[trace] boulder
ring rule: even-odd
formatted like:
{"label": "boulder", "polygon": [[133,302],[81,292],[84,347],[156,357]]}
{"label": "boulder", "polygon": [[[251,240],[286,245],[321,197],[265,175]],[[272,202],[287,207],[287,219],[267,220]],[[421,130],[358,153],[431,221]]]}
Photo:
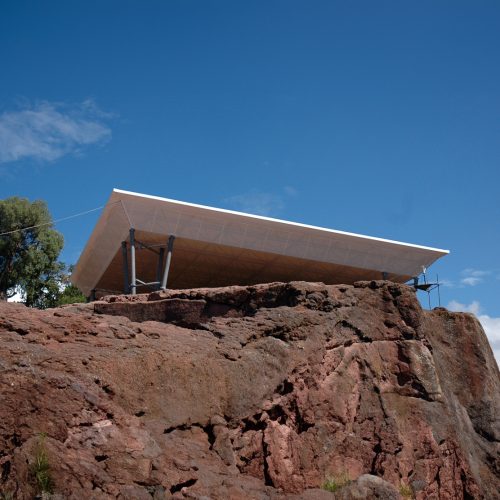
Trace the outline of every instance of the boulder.
{"label": "boulder", "polygon": [[[500,376],[492,351],[477,319],[469,314],[422,310],[412,288],[386,281],[359,282],[352,286],[297,282],[211,289],[173,290],[135,296],[111,296],[95,303],[39,311],[16,304],[0,303],[0,494],[23,500],[50,490],[53,498],[77,499],[152,498],[244,499],[383,498],[500,498]],[[342,478],[334,492],[324,489],[329,478]],[[50,485],[40,481],[42,464]]]}

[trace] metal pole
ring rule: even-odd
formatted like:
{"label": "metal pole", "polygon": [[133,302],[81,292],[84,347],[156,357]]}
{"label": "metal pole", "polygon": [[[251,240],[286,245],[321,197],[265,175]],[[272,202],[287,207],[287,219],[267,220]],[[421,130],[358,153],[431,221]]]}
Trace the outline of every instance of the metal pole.
{"label": "metal pole", "polygon": [[158,284],[157,288],[160,289],[162,277],[162,273],[165,249],[162,247],[159,252],[158,264],[157,269],[157,278]]}
{"label": "metal pole", "polygon": [[136,271],[135,238],[135,230],[131,227],[129,231],[130,237],[130,244],[131,266],[131,282],[130,286],[131,294],[135,296],[137,287],[136,282]]}
{"label": "metal pole", "polygon": [[161,285],[161,289],[164,290],[166,289],[169,271],[170,266],[171,262],[173,247],[175,236],[171,235],[170,235],[168,240],[167,253],[166,262],[162,280]]}
{"label": "metal pole", "polygon": [[127,246],[127,242],[123,240],[122,245],[122,255],[123,271],[124,289],[124,293],[126,294],[130,293],[130,283],[129,278],[128,263]]}

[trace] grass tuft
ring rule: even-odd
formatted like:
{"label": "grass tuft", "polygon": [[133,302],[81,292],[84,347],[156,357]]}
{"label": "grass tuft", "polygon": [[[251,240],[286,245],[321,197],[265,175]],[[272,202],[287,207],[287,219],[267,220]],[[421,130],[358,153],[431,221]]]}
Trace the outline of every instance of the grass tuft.
{"label": "grass tuft", "polygon": [[336,475],[327,477],[321,486],[321,488],[327,491],[332,493],[336,492],[342,488],[350,483],[350,479],[346,472],[344,472],[339,475]]}
{"label": "grass tuft", "polygon": [[35,480],[37,488],[40,493],[53,493],[54,486],[51,474],[49,461],[45,445],[46,434],[42,432],[39,436],[38,442],[36,447],[34,461],[31,467],[31,473]]}
{"label": "grass tuft", "polygon": [[413,497],[413,491],[410,485],[409,485],[402,483],[401,484],[399,490],[400,495],[404,498],[407,498],[412,499]]}

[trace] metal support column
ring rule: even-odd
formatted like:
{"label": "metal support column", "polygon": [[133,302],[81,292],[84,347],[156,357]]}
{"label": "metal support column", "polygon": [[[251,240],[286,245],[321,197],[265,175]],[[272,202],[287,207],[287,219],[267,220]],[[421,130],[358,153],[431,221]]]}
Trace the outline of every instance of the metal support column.
{"label": "metal support column", "polygon": [[124,293],[126,294],[130,293],[130,285],[129,276],[128,263],[127,246],[127,242],[123,240],[122,245],[122,255],[123,273],[124,289]]}
{"label": "metal support column", "polygon": [[135,230],[131,227],[129,231],[130,237],[130,245],[131,267],[131,276],[130,291],[132,295],[136,294],[137,285],[136,278],[136,271],[135,238]]}
{"label": "metal support column", "polygon": [[158,291],[161,287],[162,273],[163,267],[164,255],[165,249],[162,247],[159,252],[158,264],[157,269],[157,275],[156,279],[158,283],[157,287]]}
{"label": "metal support column", "polygon": [[167,253],[166,262],[162,280],[161,283],[161,290],[165,290],[167,286],[168,275],[171,262],[173,247],[175,237],[176,236],[170,235],[168,240]]}

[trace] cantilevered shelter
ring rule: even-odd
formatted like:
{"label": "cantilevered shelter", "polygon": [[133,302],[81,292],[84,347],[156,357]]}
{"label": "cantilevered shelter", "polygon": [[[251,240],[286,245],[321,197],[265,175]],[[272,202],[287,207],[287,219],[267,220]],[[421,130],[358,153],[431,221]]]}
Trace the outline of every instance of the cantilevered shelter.
{"label": "cantilevered shelter", "polygon": [[357,280],[386,279],[398,282],[404,282],[418,275],[439,258],[449,253],[445,250],[317,227],[308,225],[172,200],[164,198],[114,189],[108,202],[74,270],[71,281],[87,295],[111,293],[138,293],[166,287],[174,289],[234,285],[246,285],[266,282],[300,280],[351,284]]}

